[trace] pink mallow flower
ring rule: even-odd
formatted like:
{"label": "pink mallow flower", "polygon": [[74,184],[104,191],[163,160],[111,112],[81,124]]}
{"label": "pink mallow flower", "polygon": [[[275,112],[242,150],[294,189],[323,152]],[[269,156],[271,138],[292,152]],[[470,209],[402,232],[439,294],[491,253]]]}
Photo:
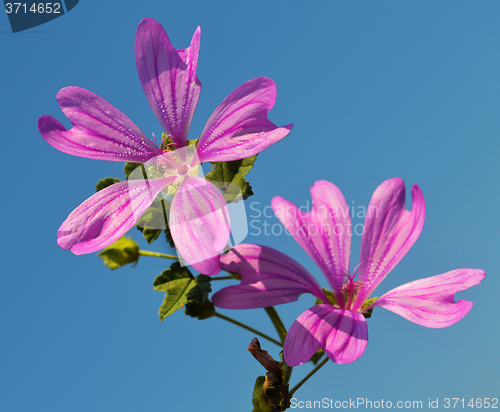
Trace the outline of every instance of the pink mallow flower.
{"label": "pink mallow flower", "polygon": [[378,305],[402,316],[410,321],[426,327],[441,328],[454,324],[468,313],[473,304],[466,300],[454,302],[454,294],[480,283],[485,276],[481,269],[458,269],[436,276],[411,282],[390,291],[375,300],[370,298],[373,291],[402,258],[418,238],[424,224],[425,204],[420,188],[415,184],[412,189],[413,208],[411,212],[405,209],[405,188],[402,179],[396,178],[383,182],[374,193],[367,211],[361,243],[360,264],[352,274],[349,269],[351,240],[351,220],[347,204],[340,190],[328,181],[318,181],[311,188],[313,203],[311,211],[305,215],[295,205],[280,197],[275,197],[272,202],[273,210],[282,223],[323,272],[333,293],[325,292],[311,274],[293,259],[269,247],[247,244],[238,245],[220,258],[222,268],[242,275],[241,284],[223,288],[212,297],[215,306],[232,309],[261,308],[294,301],[303,293],[310,293],[325,303],[313,306],[300,315],[290,328],[284,344],[284,357],[287,365],[294,366],[306,363],[319,348],[323,349],[331,360],[337,363],[351,363],[361,356],[367,346],[368,330],[364,314]]}
{"label": "pink mallow flower", "polygon": [[189,48],[175,50],[161,24],[147,17],[139,23],[135,40],[135,59],[140,80],[148,101],[166,134],[160,146],[150,139],[125,115],[105,100],[89,91],[78,87],[63,88],[56,96],[61,108],[74,127],[68,130],[52,116],[41,116],[38,121],[39,131],[48,143],[62,152],[86,158],[125,162],[144,163],[148,173],[153,166],[156,172],[148,178],[117,183],[98,192],[84,202],[71,213],[57,232],[59,246],[78,254],[92,253],[110,245],[132,228],[160,192],[170,185],[177,188],[170,210],[169,222],[176,247],[183,258],[204,274],[217,274],[220,270],[218,254],[226,247],[229,237],[230,225],[226,202],[218,189],[211,183],[196,175],[197,168],[201,162],[233,161],[255,155],[287,135],[293,126],[277,127],[267,119],[267,113],[273,107],[276,97],[276,84],[269,78],[256,78],[245,83],[232,92],[217,108],[208,120],[196,146],[187,146],[188,132],[201,90],[201,84],[196,74],[200,36],[200,27],[195,32]]}

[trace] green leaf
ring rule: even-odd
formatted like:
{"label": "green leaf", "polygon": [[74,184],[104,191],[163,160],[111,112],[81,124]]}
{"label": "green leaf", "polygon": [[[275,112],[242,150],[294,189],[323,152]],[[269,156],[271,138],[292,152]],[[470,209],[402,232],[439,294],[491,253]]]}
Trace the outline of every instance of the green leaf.
{"label": "green leaf", "polygon": [[329,300],[329,304],[330,302],[333,306],[334,305],[336,304],[336,300],[334,295],[333,292],[323,287],[322,289],[324,293]]}
{"label": "green leaf", "polygon": [[265,376],[258,376],[254,386],[254,390],[252,396],[252,404],[254,408],[251,412],[272,412],[271,406],[269,402],[266,398],[264,394],[263,386],[265,382],[266,378]]}
{"label": "green leaf", "polygon": [[214,162],[212,171],[204,177],[211,182],[221,190],[222,190],[227,203],[242,201],[254,194],[251,187],[244,177],[254,165],[257,155],[239,160],[224,162]]}
{"label": "green leaf", "polygon": [[[187,300],[185,303],[185,314],[202,320],[211,317],[215,315],[215,308],[212,302],[208,298],[208,296],[211,291],[210,276],[199,274],[194,280],[195,283],[187,294]],[[157,278],[159,283],[172,276],[170,273],[164,278],[160,278],[163,274]],[[180,264],[177,262],[176,268],[180,268]]]}
{"label": "green leaf", "polygon": [[[215,308],[213,304],[210,299],[205,299],[205,301],[201,304],[192,300],[188,300],[185,304],[185,314],[192,317],[195,317],[201,320],[211,317],[215,315]],[[192,290],[195,288],[191,289]]]}
{"label": "green leaf", "polygon": [[178,261],[171,264],[169,269],[163,271],[160,275],[156,277],[153,283],[154,289],[161,292],[167,292],[169,287],[169,282],[180,279],[189,279],[194,280],[194,278],[190,271],[187,267],[182,267]]}
{"label": "green leaf", "polygon": [[211,277],[201,274],[195,278],[196,284],[188,293],[188,300],[185,305],[185,313],[192,317],[196,317],[201,320],[215,315],[215,308],[212,302],[208,298],[208,296],[211,291]]}
{"label": "green leaf", "polygon": [[130,263],[138,262],[139,256],[139,247],[135,241],[132,238],[123,236],[112,244],[108,246],[100,252],[97,255],[103,259],[104,264],[113,270]]}
{"label": "green leaf", "polygon": [[172,144],[171,135],[167,135],[166,133],[162,133],[162,141],[160,147],[160,149],[164,151],[168,150],[169,146],[173,145]]}
{"label": "green leaf", "polygon": [[[144,167],[142,164],[138,163],[126,162],[124,166],[124,172],[127,180],[128,180],[130,175],[136,168],[142,166],[144,169]],[[147,178],[144,170],[143,169],[144,178]]]}
{"label": "green leaf", "polygon": [[190,289],[195,285],[194,279],[184,278],[169,281],[169,286],[163,302],[159,310],[160,321],[163,321],[167,317],[183,306],[187,301],[187,295]]}
{"label": "green leaf", "polygon": [[[168,218],[171,202],[164,198],[157,197],[152,204],[138,221],[136,224],[137,229],[141,231],[144,237],[149,244],[158,239],[162,231],[165,230],[166,237],[167,241],[172,248],[175,247],[168,224]],[[147,174],[144,165],[137,163],[126,162],[124,168],[124,172],[128,180],[131,173],[138,167],[142,167],[142,174],[144,179],[147,179]],[[135,172],[133,176],[138,177],[138,172]]]}
{"label": "green leaf", "polygon": [[336,304],[336,300],[334,294],[329,290],[323,287],[322,286],[322,290],[327,298],[328,298],[329,302],[323,302],[321,299],[317,298],[316,297],[315,304],[315,305],[320,304],[328,303],[332,305],[334,305]]}
{"label": "green leaf", "polygon": [[365,318],[366,319],[370,318],[372,314],[373,308],[371,308],[367,310],[365,309],[367,308],[375,302],[378,298],[379,297],[374,297],[365,301],[361,309],[361,311],[363,315]]}
{"label": "green leaf", "polygon": [[172,236],[170,230],[169,226],[167,226],[167,228],[165,230],[165,235],[167,242],[171,248],[175,248],[175,244]]}
{"label": "green leaf", "polygon": [[313,355],[310,359],[311,363],[312,362],[315,366],[321,358],[322,358],[325,353],[322,349],[318,349]]}
{"label": "green leaf", "polygon": [[374,303],[378,298],[379,297],[374,297],[367,300],[366,300],[362,306],[362,311],[363,311],[368,307]]}
{"label": "green leaf", "polygon": [[146,211],[136,224],[137,228],[143,233],[143,237],[147,240],[149,244],[158,238],[162,231],[165,230],[167,241],[171,247],[175,247],[168,224],[168,217],[171,205],[171,202],[163,198],[156,198],[151,206]]}
{"label": "green leaf", "polygon": [[196,280],[187,267],[181,267],[179,262],[174,262],[169,269],[162,272],[162,274],[155,279],[153,285],[154,289],[160,291],[165,291],[166,293],[164,300],[159,310],[160,321],[162,321],[167,317],[186,304],[188,300],[188,295],[192,288],[197,286]]}
{"label": "green leaf", "polygon": [[159,235],[160,235],[162,230],[160,229],[155,229],[141,228],[137,226],[138,230],[140,230],[141,231],[143,236],[149,244],[158,239]]}
{"label": "green leaf", "polygon": [[192,300],[198,303],[203,304],[205,300],[208,296],[211,291],[211,277],[206,275],[200,274],[195,279],[197,284],[189,293],[188,297]]}
{"label": "green leaf", "polygon": [[121,181],[120,179],[111,177],[107,177],[105,178],[100,180],[96,185],[96,192],[97,192],[103,189]]}

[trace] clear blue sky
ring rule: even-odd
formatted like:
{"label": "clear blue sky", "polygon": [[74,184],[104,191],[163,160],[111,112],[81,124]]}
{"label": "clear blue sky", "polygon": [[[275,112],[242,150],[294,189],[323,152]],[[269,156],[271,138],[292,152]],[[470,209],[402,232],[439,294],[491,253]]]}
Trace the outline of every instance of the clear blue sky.
{"label": "clear blue sky", "polygon": [[[96,255],[77,256],[56,246],[56,230],[71,211],[94,192],[95,182],[106,176],[122,177],[122,164],[73,157],[54,150],[38,135],[37,117],[48,113],[69,126],[54,97],[62,87],[73,85],[90,89],[119,108],[148,134],[162,131],[144,96],[136,72],[133,49],[136,27],[143,17],[153,17],[163,25],[175,47],[187,47],[197,25],[202,29],[198,74],[203,88],[189,138],[197,138],[212,111],[232,90],[253,77],[266,76],[276,80],[279,98],[269,116],[276,125],[295,124],[292,134],[260,155],[248,178],[256,194],[246,202],[253,228],[244,242],[272,246],[294,257],[327,286],[319,270],[290,236],[265,235],[264,228],[279,230],[277,218],[257,216],[250,208],[263,210],[277,194],[299,205],[310,204],[309,187],[322,178],[339,186],[351,206],[366,206],[375,188],[384,180],[399,176],[405,180],[408,190],[417,182],[425,195],[427,210],[423,232],[415,245],[381,285],[377,295],[410,281],[464,267],[484,269],[488,277],[478,286],[456,295],[475,304],[464,320],[444,330],[426,329],[378,307],[368,321],[369,345],[361,358],[351,365],[328,364],[296,394],[299,400],[366,398],[373,401],[440,400],[440,410],[446,397],[473,398],[500,397],[498,295],[500,288],[500,3],[496,1],[352,1],[258,0],[243,2],[186,0],[180,1],[81,1],[70,13],[29,31],[12,34],[6,13],[0,17],[1,85],[0,101],[4,168],[1,209],[4,220],[1,238],[2,266],[0,281],[0,411],[251,411],[251,391],[256,377],[264,372],[246,349],[254,335],[214,318],[200,321],[185,317],[181,310],[160,324],[157,312],[164,296],[152,289],[152,281],[167,265],[155,258],[142,258],[137,267],[109,271]],[[222,312],[274,335],[273,328],[262,310]],[[287,327],[312,303],[312,296],[302,296],[298,302],[277,308]],[[294,369],[292,386],[310,371],[310,364]],[[352,261],[357,265],[360,237],[353,237]],[[262,341],[263,347],[277,358],[280,348]],[[165,248],[157,241],[150,249],[161,251]],[[133,228],[132,235],[140,240],[140,233]]]}

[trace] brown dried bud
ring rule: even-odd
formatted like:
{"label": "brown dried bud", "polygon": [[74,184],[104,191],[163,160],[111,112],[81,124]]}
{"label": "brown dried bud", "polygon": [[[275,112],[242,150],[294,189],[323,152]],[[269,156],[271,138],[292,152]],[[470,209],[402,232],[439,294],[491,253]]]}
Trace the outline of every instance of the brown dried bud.
{"label": "brown dried bud", "polygon": [[289,407],[288,386],[283,384],[283,371],[280,363],[275,360],[269,355],[267,351],[261,349],[260,343],[258,339],[254,337],[248,348],[254,358],[268,371],[266,374],[265,381],[262,388],[264,395],[271,407],[271,411],[274,412],[283,411]]}

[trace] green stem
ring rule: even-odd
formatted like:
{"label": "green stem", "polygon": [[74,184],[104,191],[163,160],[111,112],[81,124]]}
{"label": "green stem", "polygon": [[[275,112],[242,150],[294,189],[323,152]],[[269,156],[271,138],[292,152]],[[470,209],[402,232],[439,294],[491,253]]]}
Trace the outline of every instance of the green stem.
{"label": "green stem", "polygon": [[265,310],[272,322],[279,336],[282,343],[283,346],[284,344],[287,332],[282,321],[274,307],[264,307]]}
{"label": "green stem", "polygon": [[283,372],[283,384],[286,385],[289,383],[293,369],[294,368],[288,365],[287,365],[285,361],[282,352],[280,355],[281,359],[281,363]]}
{"label": "green stem", "polygon": [[[272,322],[279,336],[283,347],[287,333],[286,329],[279,315],[274,307],[264,307],[265,310]],[[287,365],[283,358],[282,366],[284,373],[283,382],[286,386],[290,380],[293,368]]]}
{"label": "green stem", "polygon": [[147,256],[160,257],[169,259],[173,259],[178,260],[178,257],[173,255],[164,254],[156,252],[149,251],[143,250],[139,250],[139,255]]}
{"label": "green stem", "polygon": [[291,398],[296,391],[313,375],[323,366],[328,362],[329,358],[325,356],[325,359],[316,366],[311,372],[289,391],[289,397]]}
{"label": "green stem", "polygon": [[215,316],[241,327],[258,335],[281,347],[283,346],[281,343],[269,336],[261,332],[257,331],[257,330],[246,325],[233,319],[221,314],[217,312],[215,312]]}

